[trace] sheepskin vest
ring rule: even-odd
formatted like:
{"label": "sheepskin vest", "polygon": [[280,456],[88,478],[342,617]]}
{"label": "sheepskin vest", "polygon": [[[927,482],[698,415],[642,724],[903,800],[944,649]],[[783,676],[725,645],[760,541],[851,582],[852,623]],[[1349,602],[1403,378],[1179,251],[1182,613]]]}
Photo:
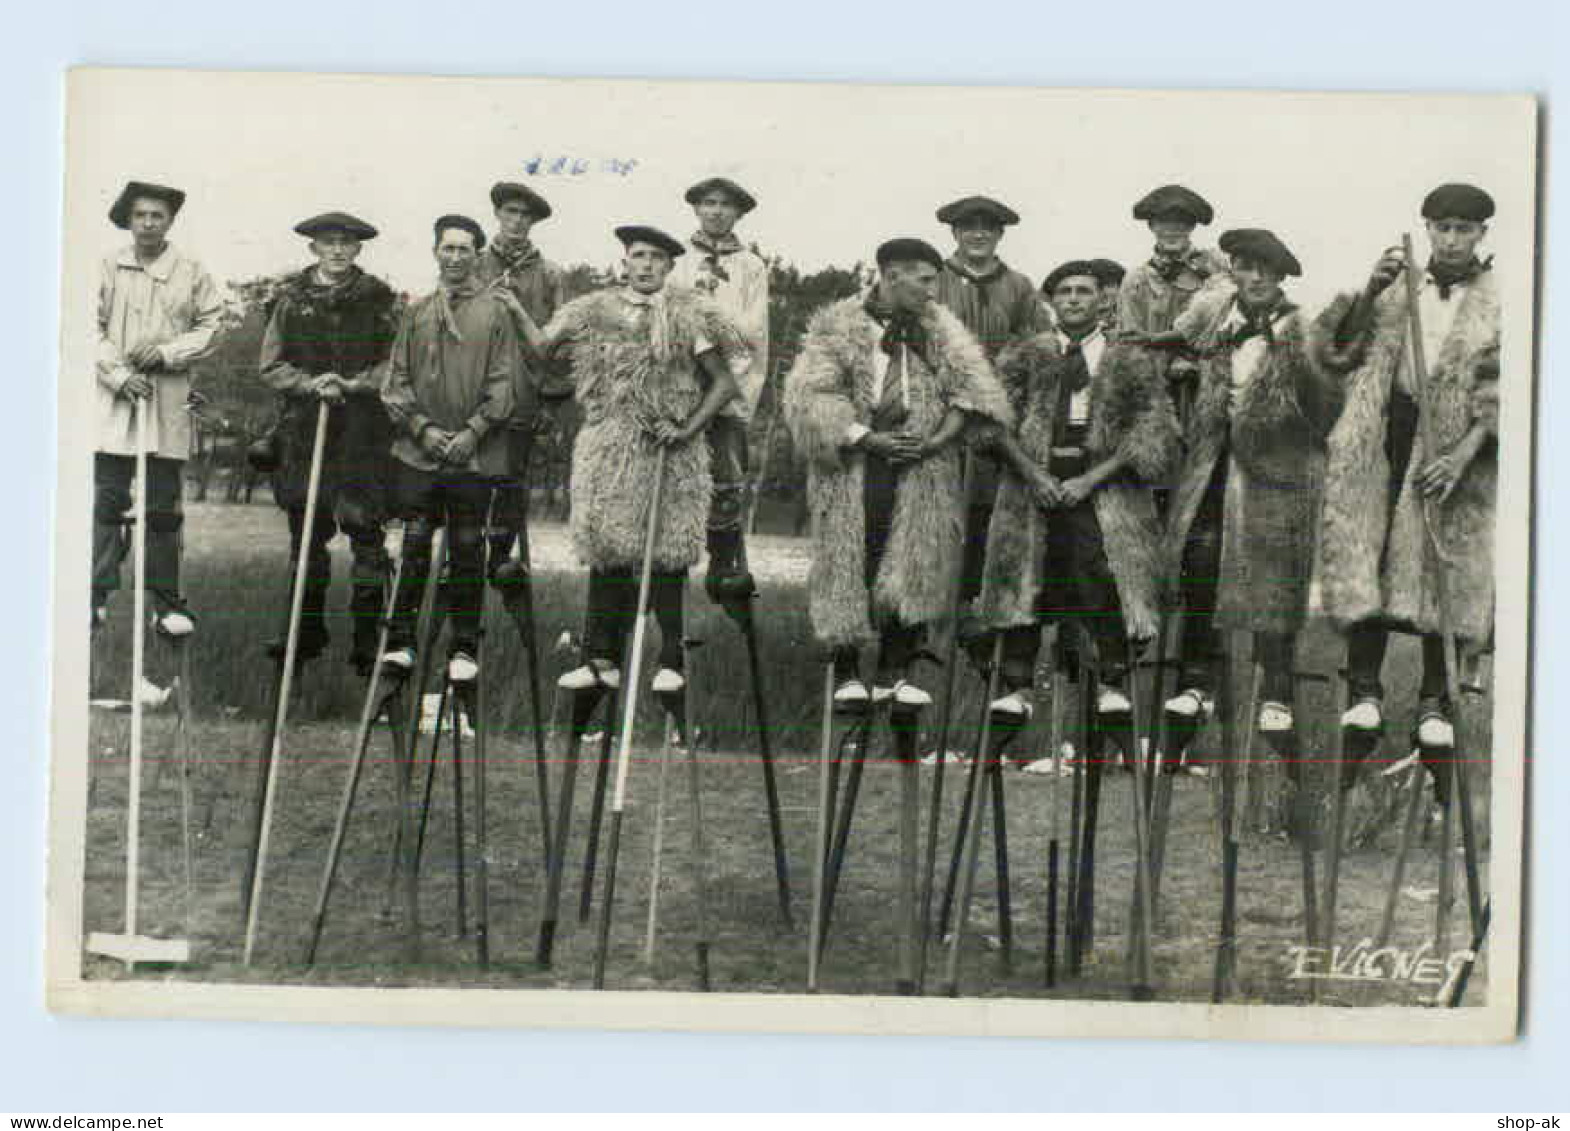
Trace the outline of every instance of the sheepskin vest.
{"label": "sheepskin vest", "polygon": [[[1116,476],[1093,495],[1092,500],[1129,634],[1139,640],[1155,635],[1160,608],[1161,530],[1150,485],[1164,482],[1176,463],[1180,444],[1176,419],[1153,353],[1136,346],[1108,344],[1089,386],[1090,412],[1086,452],[1092,465],[1121,454],[1131,474]],[[986,624],[997,628],[1034,624],[1047,540],[1054,536],[1055,517],[1038,505],[1031,487],[1010,470],[1000,484],[988,536],[987,553],[979,611]],[[1017,432],[1021,448],[1043,469],[1048,467],[1067,363],[1055,333],[1042,333],[1011,348],[998,359],[998,373],[1019,420]]]}
{"label": "sheepskin vest", "polygon": [[[816,311],[783,389],[786,420],[798,452],[806,459],[814,554],[809,580],[809,613],[816,637],[827,647],[870,642],[874,610],[915,626],[946,618],[960,559],[963,516],[957,443],[905,470],[898,487],[890,537],[870,594],[865,579],[864,455],[843,445],[851,424],[871,425],[874,360],[883,330],[864,310],[865,296],[853,296]],[[949,310],[930,302],[920,317],[929,346],[926,361],[910,355],[908,430],[920,436],[934,432],[950,407],[995,425],[1011,425],[1013,416],[1006,397],[978,343]]]}
{"label": "sheepskin vest", "polygon": [[[694,349],[700,338],[722,351],[729,363],[748,355],[739,333],[711,303],[688,290],[667,288],[668,359],[662,364],[654,354],[645,314],[624,300],[616,289],[585,295],[561,307],[546,334],[570,351],[575,396],[585,416],[572,453],[570,531],[577,555],[591,568],[603,570],[635,568],[641,563],[660,450],[645,426],[652,418],[684,423],[703,400],[704,390]],[[702,554],[711,489],[708,447],[702,435],[687,444],[668,448],[654,550],[655,569],[676,570],[690,567]]]}
{"label": "sheepskin vest", "polygon": [[[1493,624],[1495,499],[1497,475],[1499,296],[1493,271],[1483,271],[1466,288],[1438,355],[1426,358],[1429,374],[1417,397],[1423,420],[1395,505],[1390,506],[1386,449],[1388,410],[1393,385],[1408,378],[1407,288],[1401,283],[1389,287],[1376,302],[1372,332],[1356,342],[1338,342],[1330,332],[1316,342],[1318,357],[1327,368],[1346,374],[1345,409],[1329,438],[1321,592],[1325,612],[1342,628],[1375,615],[1426,633],[1440,631],[1440,585],[1448,590],[1452,631],[1476,647],[1488,641]],[[1444,503],[1427,505],[1448,565],[1442,566],[1430,542],[1415,478],[1425,464],[1460,440],[1476,421],[1490,436]],[[1346,294],[1331,307],[1337,328],[1354,298]],[[1431,428],[1436,448],[1424,443]]]}
{"label": "sheepskin vest", "polygon": [[1186,456],[1169,507],[1165,555],[1171,578],[1180,575],[1183,549],[1219,459],[1230,459],[1217,609],[1218,620],[1225,628],[1286,633],[1298,631],[1305,618],[1317,549],[1326,439],[1340,407],[1339,382],[1313,364],[1308,344],[1310,326],[1300,310],[1278,317],[1267,353],[1233,405],[1231,348],[1222,328],[1235,303],[1233,286],[1208,290],[1179,317],[1177,327],[1193,343],[1201,358],[1199,388],[1188,423]]}

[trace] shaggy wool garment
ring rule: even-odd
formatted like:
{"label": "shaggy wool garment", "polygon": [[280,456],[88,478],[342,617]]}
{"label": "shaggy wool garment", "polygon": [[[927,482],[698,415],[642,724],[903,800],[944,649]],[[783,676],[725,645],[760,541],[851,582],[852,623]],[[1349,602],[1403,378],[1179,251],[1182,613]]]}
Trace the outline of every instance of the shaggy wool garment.
{"label": "shaggy wool garment", "polygon": [[[749,355],[739,332],[712,303],[685,289],[666,289],[668,359],[660,363],[635,309],[615,289],[582,296],[561,308],[545,333],[571,355],[574,392],[585,416],[573,450],[571,481],[571,534],[575,550],[584,564],[596,569],[638,568],[642,560],[660,450],[646,428],[651,419],[685,422],[705,396],[694,346],[704,340],[721,351],[734,371]],[[708,447],[702,435],[690,442],[668,449],[653,556],[655,569],[680,570],[695,564],[702,554],[711,489]]]}
{"label": "shaggy wool garment", "polygon": [[[1164,483],[1176,463],[1180,445],[1176,417],[1160,376],[1158,361],[1147,349],[1115,343],[1107,348],[1089,385],[1090,415],[1087,443],[1088,462],[1093,465],[1119,454],[1132,474],[1116,477],[1093,495],[1096,516],[1129,634],[1137,640],[1155,635],[1162,599],[1161,531],[1150,485]],[[1053,512],[1041,509],[1029,485],[1011,471],[1000,484],[988,536],[987,556],[978,614],[988,626],[1000,628],[1033,624],[1048,539],[1054,536]],[[997,370],[1017,415],[1020,447],[1044,470],[1049,463],[1066,363],[1055,333],[1044,333],[1015,346],[1000,357]]]}
{"label": "shaggy wool garment", "polygon": [[[1440,588],[1447,590],[1451,631],[1479,647],[1490,638],[1493,623],[1495,498],[1497,486],[1497,430],[1500,308],[1495,274],[1484,270],[1466,289],[1438,356],[1427,358],[1427,381],[1417,391],[1422,420],[1414,450],[1394,506],[1389,505],[1389,465],[1385,451],[1391,389],[1398,382],[1418,388],[1409,376],[1407,293],[1403,284],[1392,285],[1377,299],[1372,332],[1355,341],[1338,341],[1335,333],[1354,296],[1344,295],[1333,305],[1334,321],[1315,341],[1315,356],[1324,367],[1346,374],[1346,407],[1330,436],[1326,484],[1321,595],[1325,612],[1341,627],[1378,615],[1427,633],[1441,631]],[[1426,463],[1458,442],[1476,422],[1488,438],[1444,504],[1425,504],[1448,564],[1433,552],[1415,479]],[[1433,446],[1424,442],[1431,429]]]}
{"label": "shaggy wool garment", "polygon": [[[948,616],[955,575],[960,563],[963,519],[958,443],[925,459],[902,473],[887,548],[870,593],[865,578],[864,456],[843,445],[851,424],[871,425],[874,359],[883,331],[864,309],[865,296],[854,296],[823,307],[812,317],[800,352],[785,382],[783,404],[793,440],[808,466],[808,497],[813,531],[813,561],[809,578],[809,614],[818,640],[826,647],[870,643],[874,617],[893,616],[906,625],[932,624]],[[921,436],[933,433],[951,407],[968,413],[971,425],[1011,426],[1013,417],[1007,398],[976,340],[947,308],[928,302],[920,319],[929,347],[926,362],[910,354],[908,430]]]}
{"label": "shaggy wool garment", "polygon": [[1233,392],[1232,353],[1222,329],[1234,304],[1235,290],[1230,286],[1205,290],[1176,323],[1201,357],[1199,388],[1188,423],[1185,458],[1169,506],[1164,555],[1169,577],[1179,577],[1184,547],[1219,459],[1228,458],[1230,479],[1224,511],[1216,622],[1224,629],[1282,633],[1297,632],[1307,617],[1309,591],[1319,550],[1320,517],[1326,438],[1340,409],[1340,385],[1334,376],[1314,364],[1309,346],[1310,325],[1298,309],[1279,317],[1262,361],[1241,390]]}

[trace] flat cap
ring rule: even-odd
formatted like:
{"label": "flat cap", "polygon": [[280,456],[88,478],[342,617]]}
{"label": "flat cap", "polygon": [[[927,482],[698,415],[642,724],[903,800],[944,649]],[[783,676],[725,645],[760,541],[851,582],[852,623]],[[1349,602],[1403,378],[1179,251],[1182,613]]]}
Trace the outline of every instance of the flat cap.
{"label": "flat cap", "polygon": [[313,238],[328,232],[341,232],[357,240],[364,241],[373,239],[379,234],[377,229],[371,224],[345,212],[333,211],[308,218],[295,225],[293,230],[300,235]]}
{"label": "flat cap", "polygon": [[444,231],[450,229],[456,229],[469,232],[474,238],[475,250],[484,249],[486,239],[483,229],[475,220],[463,214],[447,214],[438,218],[434,223],[433,227],[435,238],[439,242]]}
{"label": "flat cap", "polygon": [[500,181],[493,185],[490,191],[490,198],[493,208],[499,208],[505,203],[516,200],[522,202],[526,210],[537,220],[544,220],[552,215],[552,208],[544,198],[527,186],[516,182]]}
{"label": "flat cap", "polygon": [[1214,219],[1214,212],[1210,204],[1197,193],[1181,185],[1166,185],[1154,189],[1133,206],[1133,217],[1137,220],[1150,221],[1164,216],[1176,214],[1183,216],[1197,224],[1208,224]]}
{"label": "flat cap", "polygon": [[135,199],[150,198],[161,200],[169,206],[172,219],[180,210],[186,198],[185,192],[177,188],[146,182],[132,180],[127,183],[110,209],[108,215],[111,221],[122,230],[130,227],[130,212]]}
{"label": "flat cap", "polygon": [[911,237],[900,237],[886,241],[877,249],[875,259],[880,270],[887,268],[891,263],[910,262],[926,262],[941,271],[943,267],[943,259],[939,252],[930,244],[920,239]]}
{"label": "flat cap", "polygon": [[1089,262],[1098,280],[1100,286],[1105,287],[1120,285],[1126,274],[1125,268],[1115,261],[1103,258],[1089,260]]}
{"label": "flat cap", "polygon": [[686,248],[681,242],[659,229],[645,225],[624,225],[616,228],[613,233],[625,248],[629,248],[635,243],[646,243],[665,251],[673,259],[685,254]]}
{"label": "flat cap", "polygon": [[1425,197],[1420,214],[1426,219],[1435,220],[1451,218],[1482,222],[1492,217],[1495,211],[1494,201],[1488,193],[1472,185],[1457,183],[1450,183],[1435,188]]}
{"label": "flat cap", "polygon": [[757,201],[748,191],[734,181],[724,177],[714,176],[700,181],[687,189],[683,199],[689,204],[696,205],[706,196],[713,192],[721,192],[731,197],[742,215],[749,213],[756,207]]}
{"label": "flat cap", "polygon": [[997,200],[983,196],[970,196],[952,202],[939,209],[936,214],[937,221],[950,226],[972,216],[979,215],[992,220],[1001,226],[1010,226],[1020,222],[1020,217],[1015,211]]}
{"label": "flat cap", "polygon": [[1254,261],[1284,277],[1301,276],[1301,267],[1296,257],[1271,231],[1263,229],[1233,229],[1222,234],[1219,244],[1222,251],[1232,257]]}
{"label": "flat cap", "polygon": [[1049,297],[1065,279],[1081,276],[1091,278],[1098,287],[1104,285],[1097,270],[1096,261],[1090,260],[1078,259],[1065,262],[1054,269],[1043,281],[1042,290]]}

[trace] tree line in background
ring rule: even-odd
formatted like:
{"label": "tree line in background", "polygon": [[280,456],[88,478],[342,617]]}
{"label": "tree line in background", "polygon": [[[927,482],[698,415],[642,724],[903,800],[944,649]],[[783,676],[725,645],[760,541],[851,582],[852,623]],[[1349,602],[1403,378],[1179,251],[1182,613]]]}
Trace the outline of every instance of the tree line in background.
{"label": "tree line in background", "polygon": [[[206,500],[217,481],[222,481],[224,502],[249,502],[263,481],[245,461],[248,447],[272,428],[278,417],[278,398],[259,378],[258,361],[274,297],[285,275],[229,282],[224,333],[216,350],[194,368],[192,384],[192,448],[186,472],[194,499]],[[784,376],[794,361],[811,314],[821,306],[857,292],[870,281],[870,270],[859,262],[850,268],[826,267],[808,274],[778,258],[770,259],[770,373],[751,427],[753,473],[761,476],[759,507],[765,525],[802,532],[805,471],[779,415],[779,391]],[[530,481],[544,513],[565,518],[571,449],[580,419],[576,405],[569,402],[539,415]],[[614,284],[618,272],[580,264],[564,269],[564,291],[568,299]]]}

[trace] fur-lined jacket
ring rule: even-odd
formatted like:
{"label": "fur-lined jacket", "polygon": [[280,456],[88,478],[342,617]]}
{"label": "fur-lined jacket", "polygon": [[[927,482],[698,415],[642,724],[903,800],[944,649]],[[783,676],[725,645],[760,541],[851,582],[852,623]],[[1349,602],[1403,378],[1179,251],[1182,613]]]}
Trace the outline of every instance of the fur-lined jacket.
{"label": "fur-lined jacket", "polygon": [[1258,367],[1234,393],[1236,290],[1232,285],[1203,292],[1175,324],[1200,355],[1200,382],[1187,427],[1185,460],[1169,504],[1165,554],[1171,578],[1179,577],[1185,545],[1220,458],[1228,458],[1217,612],[1222,627],[1284,634],[1297,631],[1305,620],[1317,549],[1326,439],[1340,409],[1340,383],[1312,363],[1309,321],[1290,303],[1277,309]]}
{"label": "fur-lined jacket", "polygon": [[[711,302],[686,289],[666,287],[648,302],[622,286],[579,297],[561,308],[544,331],[553,356],[570,355],[573,392],[585,416],[573,449],[570,489],[572,540],[581,561],[598,570],[637,568],[642,559],[659,449],[646,426],[654,419],[685,422],[705,397],[696,355],[712,347],[721,351],[733,373],[750,357],[740,333]],[[711,489],[708,446],[702,436],[668,450],[653,566],[662,570],[681,570],[698,562],[703,549]]]}
{"label": "fur-lined jacket", "polygon": [[[815,312],[784,388],[784,410],[793,441],[806,460],[814,552],[809,581],[809,613],[817,638],[827,647],[860,644],[872,639],[872,611],[895,614],[903,624],[929,624],[947,616],[955,571],[959,569],[963,518],[958,443],[906,469],[899,484],[888,544],[870,594],[865,579],[864,455],[845,445],[851,424],[871,425],[874,360],[884,331],[865,309],[865,295],[839,300]],[[909,415],[905,427],[919,436],[933,433],[951,407],[996,425],[1012,425],[1013,414],[1006,396],[976,340],[947,308],[929,302],[919,319],[928,345],[926,361],[912,352],[909,358]]]}
{"label": "fur-lined jacket", "polygon": [[[1160,607],[1161,529],[1150,485],[1167,481],[1180,452],[1177,422],[1153,353],[1139,347],[1108,343],[1088,387],[1090,407],[1087,453],[1092,466],[1118,454],[1124,457],[1128,471],[1106,483],[1091,497],[1129,634],[1139,640],[1155,635]],[[1040,509],[1031,486],[1010,471],[999,485],[990,526],[979,613],[985,623],[996,628],[1033,624],[1048,538],[1053,537],[1053,512]],[[998,373],[1019,420],[1017,432],[1021,448],[1043,470],[1050,462],[1066,360],[1056,332],[1045,332],[1009,348],[998,360]]]}
{"label": "fur-lined jacket", "polygon": [[[1424,432],[1432,427],[1439,452],[1447,451],[1478,422],[1488,437],[1444,503],[1431,509],[1436,531],[1450,561],[1446,576],[1452,616],[1451,631],[1479,645],[1490,637],[1493,619],[1500,297],[1492,270],[1483,270],[1466,288],[1441,347],[1427,355],[1428,385],[1417,393],[1422,419],[1408,467],[1392,508],[1386,442],[1391,386],[1412,387],[1407,336],[1407,290],[1399,281],[1377,298],[1371,332],[1348,342],[1326,334],[1316,354],[1324,367],[1346,375],[1345,409],[1330,437],[1326,486],[1321,590],[1325,612],[1341,627],[1378,615],[1427,633],[1439,631],[1438,587],[1440,566],[1427,539],[1421,496],[1413,480],[1433,455],[1425,451]],[[1330,326],[1339,327],[1354,298],[1349,295],[1338,298],[1327,313]]]}

